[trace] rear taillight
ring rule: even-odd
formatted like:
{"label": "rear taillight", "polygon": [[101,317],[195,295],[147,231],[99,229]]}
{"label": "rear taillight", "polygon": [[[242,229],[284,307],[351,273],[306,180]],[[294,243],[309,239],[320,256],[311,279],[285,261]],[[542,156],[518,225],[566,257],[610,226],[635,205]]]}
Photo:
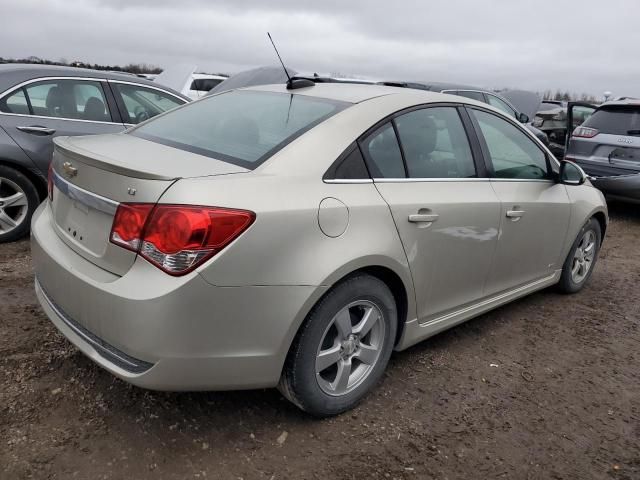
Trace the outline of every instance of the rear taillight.
{"label": "rear taillight", "polygon": [[599,130],[592,128],[581,126],[579,126],[574,130],[572,135],[575,137],[588,138],[592,138],[596,136],[599,132]]}
{"label": "rear taillight", "polygon": [[112,243],[137,252],[148,261],[171,275],[182,275],[188,273],[223,249],[249,227],[255,219],[255,214],[249,211],[214,207],[179,205],[127,204],[119,204],[114,219],[110,239]]}
{"label": "rear taillight", "polygon": [[53,162],[49,162],[48,173],[48,197],[50,202],[54,201],[53,200],[53,188],[54,184],[53,177],[54,173],[53,166]]}

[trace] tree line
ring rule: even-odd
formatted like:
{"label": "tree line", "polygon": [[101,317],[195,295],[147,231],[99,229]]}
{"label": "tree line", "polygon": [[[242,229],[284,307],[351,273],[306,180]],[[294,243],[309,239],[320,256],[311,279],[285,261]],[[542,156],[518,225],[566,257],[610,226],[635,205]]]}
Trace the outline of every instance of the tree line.
{"label": "tree line", "polygon": [[123,66],[117,65],[109,65],[93,64],[80,61],[74,61],[70,62],[63,58],[57,61],[53,61],[33,56],[25,58],[6,58],[0,57],[0,64],[15,63],[22,63],[48,65],[67,66],[106,71],[115,71],[126,72],[134,74],[158,74],[162,72],[162,68],[157,66],[144,63],[140,63],[136,64],[132,63]]}
{"label": "tree line", "polygon": [[543,100],[570,101],[582,101],[587,102],[594,103],[598,101],[596,97],[590,94],[585,93],[579,94],[573,93],[573,92],[557,90],[554,92],[551,90],[546,90],[543,94]]}

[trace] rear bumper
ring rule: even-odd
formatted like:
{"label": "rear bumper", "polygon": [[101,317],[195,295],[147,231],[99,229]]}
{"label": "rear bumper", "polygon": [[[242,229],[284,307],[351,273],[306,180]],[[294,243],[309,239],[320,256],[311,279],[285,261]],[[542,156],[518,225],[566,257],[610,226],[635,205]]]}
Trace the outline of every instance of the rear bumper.
{"label": "rear bumper", "polygon": [[86,355],[113,374],[133,384],[146,388],[162,390],[215,390],[271,387],[277,385],[289,345],[308,309],[324,291],[323,287],[303,286],[259,286],[217,287],[208,283],[196,272],[177,278],[166,275],[140,258],[123,277],[116,276],[92,264],[71,250],[57,235],[51,225],[50,210],[46,202],[35,212],[32,222],[32,251],[36,280],[36,292],[42,308],[57,328]]}

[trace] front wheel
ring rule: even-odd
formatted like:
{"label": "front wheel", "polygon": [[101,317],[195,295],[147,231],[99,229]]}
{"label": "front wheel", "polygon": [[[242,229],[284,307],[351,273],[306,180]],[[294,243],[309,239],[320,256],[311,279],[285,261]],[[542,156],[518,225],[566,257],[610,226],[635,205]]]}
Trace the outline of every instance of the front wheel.
{"label": "front wheel", "polygon": [[566,293],[576,293],[582,289],[591,275],[595,266],[600,248],[602,235],[600,224],[595,218],[591,218],[583,227],[579,233],[567,257],[563,266],[561,278],[558,287],[561,292]]}
{"label": "front wheel", "polygon": [[373,276],[362,274],[347,279],[336,286],[316,305],[305,321],[291,348],[286,361],[279,387],[282,394],[303,410],[317,416],[336,415],[354,407],[380,379],[389,360],[395,340],[397,325],[397,312],[394,297],[385,283]]}

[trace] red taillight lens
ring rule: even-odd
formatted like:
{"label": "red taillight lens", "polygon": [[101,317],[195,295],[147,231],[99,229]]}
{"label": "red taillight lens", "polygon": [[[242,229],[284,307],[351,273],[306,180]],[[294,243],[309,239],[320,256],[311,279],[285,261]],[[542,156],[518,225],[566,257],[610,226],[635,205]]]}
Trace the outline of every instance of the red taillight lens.
{"label": "red taillight lens", "polygon": [[53,162],[49,162],[48,173],[48,197],[50,202],[54,201],[53,200],[53,184],[54,186],[53,177],[54,173],[53,166]]}
{"label": "red taillight lens", "polygon": [[154,204],[123,204],[118,206],[113,222],[110,240],[114,243],[130,250],[137,252],[141,243],[144,225],[150,212],[153,208]]}
{"label": "red taillight lens", "polygon": [[573,132],[573,136],[575,137],[588,138],[592,138],[596,136],[599,132],[599,130],[592,128],[580,126],[578,126]]}
{"label": "red taillight lens", "polygon": [[249,227],[255,219],[255,214],[249,211],[212,207],[177,205],[158,205],[154,208],[153,204],[121,204],[116,213],[111,234],[111,241],[116,244],[135,251],[153,264],[172,275],[184,275],[216,254]]}

